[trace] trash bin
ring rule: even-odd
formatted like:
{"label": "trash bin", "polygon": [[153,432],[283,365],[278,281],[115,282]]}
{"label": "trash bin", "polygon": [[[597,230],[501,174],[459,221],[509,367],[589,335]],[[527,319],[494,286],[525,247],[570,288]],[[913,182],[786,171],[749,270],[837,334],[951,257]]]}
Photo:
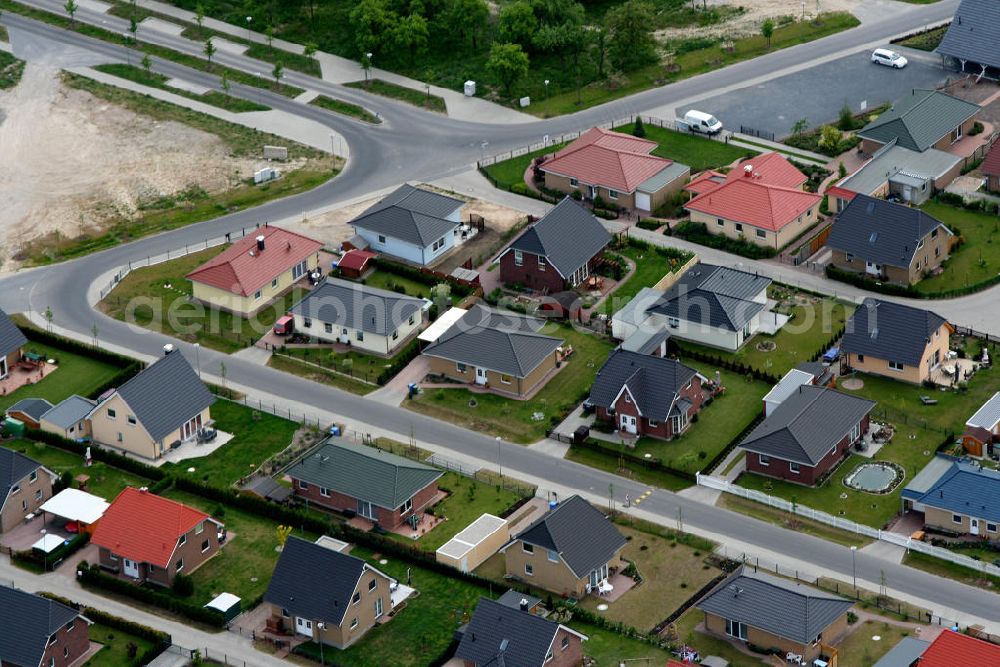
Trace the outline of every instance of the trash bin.
{"label": "trash bin", "polygon": [[330,429],[330,434],[333,436],[340,436],[341,434],[341,430],[339,425],[333,425]]}
{"label": "trash bin", "polygon": [[574,431],[573,438],[573,444],[579,444],[585,441],[589,436],[590,427],[586,425],[581,425]]}
{"label": "trash bin", "polygon": [[472,80],[464,82],[464,95],[470,97],[474,97],[476,94],[476,82]]}

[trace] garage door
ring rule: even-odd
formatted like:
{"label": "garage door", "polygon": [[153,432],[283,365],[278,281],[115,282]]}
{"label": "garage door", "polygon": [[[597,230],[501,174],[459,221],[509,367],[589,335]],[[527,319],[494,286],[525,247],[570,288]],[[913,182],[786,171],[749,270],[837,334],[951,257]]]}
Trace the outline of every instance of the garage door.
{"label": "garage door", "polygon": [[648,211],[651,210],[650,194],[640,192],[636,191],[636,208]]}

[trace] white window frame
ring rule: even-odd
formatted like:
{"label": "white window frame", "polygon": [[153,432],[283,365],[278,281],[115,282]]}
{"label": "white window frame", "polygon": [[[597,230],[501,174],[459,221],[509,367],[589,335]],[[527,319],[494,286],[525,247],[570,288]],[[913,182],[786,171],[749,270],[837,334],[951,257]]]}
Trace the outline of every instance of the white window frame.
{"label": "white window frame", "polygon": [[610,189],[609,188],[608,193],[610,199],[614,200],[618,199],[618,195],[619,195],[618,191]]}
{"label": "white window frame", "polygon": [[747,625],[737,621],[726,619],[726,626],[725,631],[728,636],[741,641],[747,641],[748,632],[747,631]]}
{"label": "white window frame", "polygon": [[354,617],[350,625],[350,629],[354,629],[358,626],[359,622],[358,618]]}
{"label": "white window frame", "polygon": [[180,573],[184,568],[184,562],[183,558],[182,558],[177,561],[177,564],[175,570],[176,573]]}
{"label": "white window frame", "polygon": [[530,554],[534,554],[534,545],[530,544],[526,542],[522,542],[522,552]]}
{"label": "white window frame", "polygon": [[953,514],[952,517],[952,522],[956,524],[961,524],[963,523],[963,519],[962,515],[958,514]]}
{"label": "white window frame", "polygon": [[375,619],[378,619],[382,617],[384,613],[384,606],[383,601],[381,597],[376,597],[374,603]]}
{"label": "white window frame", "polygon": [[756,237],[760,239],[765,239],[767,238],[767,234],[766,230],[761,229],[757,229],[756,232]]}
{"label": "white window frame", "polygon": [[794,474],[799,474],[801,471],[801,464],[794,462],[789,462],[789,471]]}
{"label": "white window frame", "polygon": [[106,415],[107,419],[112,420],[116,420],[116,410],[113,408],[107,408],[106,413]]}
{"label": "white window frame", "polygon": [[329,497],[329,489],[325,487],[319,487],[319,490],[320,496],[327,498]]}
{"label": "white window frame", "polygon": [[906,366],[900,362],[890,361],[888,363],[888,369],[899,372],[903,372]]}
{"label": "white window frame", "polygon": [[278,286],[278,278],[276,277],[272,279],[271,284],[271,288],[275,290]]}
{"label": "white window frame", "polygon": [[758,462],[760,466],[765,467],[769,467],[771,459],[771,457],[767,455],[763,454],[758,454]]}
{"label": "white window frame", "polygon": [[29,485],[33,484],[37,481],[38,477],[38,475],[37,470],[34,470],[29,473],[28,479],[29,477]]}
{"label": "white window frame", "polygon": [[851,253],[845,253],[845,261],[851,263],[849,262],[853,262],[855,256]]}
{"label": "white window frame", "polygon": [[553,550],[548,550],[547,557],[550,562],[557,563],[559,562],[559,556],[557,551]]}
{"label": "white window frame", "polygon": [[262,298],[262,291],[260,290],[256,290],[254,296],[254,300],[258,300]]}
{"label": "white window frame", "polygon": [[579,180],[570,176],[569,181],[570,186],[575,188],[579,186]]}
{"label": "white window frame", "polygon": [[386,244],[386,236],[384,235],[378,235],[377,237],[378,241],[377,242],[382,245]]}
{"label": "white window frame", "polygon": [[400,512],[403,513],[410,511],[413,507],[413,498],[408,499],[401,505]]}
{"label": "white window frame", "polygon": [[523,266],[523,251],[518,249],[514,249],[514,262],[515,266]]}
{"label": "white window frame", "polygon": [[187,541],[186,534],[182,534],[178,539],[177,545],[178,547],[182,546],[187,543],[185,542]]}
{"label": "white window frame", "polygon": [[526,576],[534,576],[533,565],[529,563],[525,563],[524,568],[524,572]]}

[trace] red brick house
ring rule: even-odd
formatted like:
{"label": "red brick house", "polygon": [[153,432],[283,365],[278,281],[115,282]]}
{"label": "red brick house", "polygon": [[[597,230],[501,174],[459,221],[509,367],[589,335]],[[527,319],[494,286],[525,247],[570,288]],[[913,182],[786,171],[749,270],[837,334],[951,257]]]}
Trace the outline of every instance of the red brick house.
{"label": "red brick house", "polygon": [[571,289],[584,282],[597,267],[602,253],[611,240],[611,236],[597,219],[581,205],[567,196],[547,214],[519,236],[498,256],[501,283],[520,284],[536,291],[555,293]]}
{"label": "red brick house", "polygon": [[296,496],[308,502],[332,510],[353,513],[372,521],[382,528],[390,530],[401,525],[412,516],[420,516],[439,496],[437,481],[444,472],[430,466],[364,445],[347,442],[337,443],[329,442],[295,464],[287,473],[291,477]]}
{"label": "red brick house", "polygon": [[598,419],[613,422],[619,431],[632,435],[670,439],[684,432],[688,427],[693,416],[699,412],[704,402],[703,379],[696,371],[676,360],[617,349],[610,356],[598,373],[592,386],[589,402],[594,406]]}
{"label": "red brick house", "polygon": [[68,667],[81,659],[90,649],[89,628],[90,622],[75,609],[56,601],[7,586],[0,586],[0,663],[5,667]]}
{"label": "red brick house", "polygon": [[583,664],[583,642],[589,638],[568,627],[525,610],[483,597],[479,602],[468,624],[458,631],[461,635],[455,656],[464,667],[488,667],[494,665],[505,665],[525,667],[576,667]]}
{"label": "red brick house", "polygon": [[219,551],[226,538],[224,525],[206,514],[180,503],[134,487],[126,487],[111,504],[100,520],[90,540],[99,547],[99,564],[104,569],[138,583],[147,582],[169,587],[178,573],[189,574]]}
{"label": "red brick house", "polygon": [[993,146],[982,163],[981,170],[986,179],[986,189],[992,192],[1000,192],[1000,142],[996,142]]}
{"label": "red brick house", "polygon": [[810,486],[814,485],[849,453],[850,447],[867,433],[869,426],[869,416],[876,403],[825,387],[803,384],[777,405],[740,445],[746,452],[746,468],[749,472]]}

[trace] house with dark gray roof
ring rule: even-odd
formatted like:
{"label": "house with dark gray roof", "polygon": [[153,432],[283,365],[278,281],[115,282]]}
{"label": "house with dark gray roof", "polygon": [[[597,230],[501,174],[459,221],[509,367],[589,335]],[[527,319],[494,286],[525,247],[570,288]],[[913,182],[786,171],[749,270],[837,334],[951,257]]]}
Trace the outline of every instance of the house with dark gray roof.
{"label": "house with dark gray roof", "polygon": [[1000,76],[1000,51],[997,47],[1000,42],[1000,6],[993,0],[962,0],[941,42],[936,49],[946,63],[950,63],[954,68],[977,77],[985,76],[996,79]]}
{"label": "house with dark gray roof", "polygon": [[347,345],[357,351],[385,356],[391,356],[418,334],[423,322],[423,312],[429,301],[329,276],[288,310],[293,317],[295,331],[323,342]]}
{"label": "house with dark gray roof", "polygon": [[88,417],[96,405],[96,402],[78,395],[73,395],[62,401],[43,414],[39,420],[39,429],[58,435],[61,437],[73,440],[89,437],[91,433]]}
{"label": "house with dark gray roof", "polygon": [[57,478],[55,473],[22,453],[8,448],[0,448],[0,533],[5,532],[25,522],[27,516],[36,513],[43,503],[52,497],[52,487]]}
{"label": "house with dark gray roof", "polygon": [[90,621],[81,615],[79,611],[54,600],[7,586],[0,586],[0,662],[6,667],[64,667],[80,663],[81,658],[90,651],[89,628]]}
{"label": "house with dark gray roof", "polygon": [[848,320],[840,348],[845,364],[856,371],[879,375],[919,385],[929,379],[947,357],[951,327],[946,319],[929,310],[868,297]]}
{"label": "house with dark gray roof", "polygon": [[358,235],[366,241],[371,251],[393,256],[421,266],[430,265],[446,253],[460,241],[462,232],[461,211],[464,202],[449,196],[404,184],[349,222]]}
{"label": "house with dark gray roof", "polygon": [[939,220],[920,209],[864,195],[860,193],[837,215],[826,244],[832,251],[831,263],[838,268],[860,274],[878,281],[910,286],[939,267],[949,256],[954,237],[953,232]]}
{"label": "house with dark gray roof", "polygon": [[23,422],[30,428],[39,428],[39,422],[43,414],[53,407],[49,400],[38,398],[26,398],[18,401],[5,410],[5,415]]}
{"label": "house with dark gray roof", "polygon": [[895,140],[897,146],[920,152],[933,148],[946,151],[953,144],[969,133],[981,108],[977,105],[936,90],[914,89],[908,95],[895,101],[889,109],[856,133],[862,140],[861,149],[864,153],[873,154],[880,148]]}
{"label": "house with dark gray roof", "polygon": [[613,337],[624,341],[635,335],[645,335],[666,330],[670,337],[731,351],[739,349],[759,331],[776,331],[788,319],[767,311],[767,289],[771,282],[769,278],[727,267],[699,262],[686,271],[666,290],[658,293],[653,289],[645,289],[611,319]]}
{"label": "house with dark gray roof", "polygon": [[497,310],[475,307],[467,312],[436,340],[423,349],[422,354],[429,358],[429,375],[442,377],[518,398],[526,398],[548,381],[563,362],[560,350],[565,340],[537,332],[544,323],[534,318]]}
{"label": "house with dark gray roof", "polygon": [[591,388],[589,401],[595,408],[598,419],[612,422],[621,433],[634,436],[647,436],[670,439],[686,431],[694,415],[700,411],[705,399],[702,383],[703,378],[693,369],[676,360],[628,351],[619,348],[612,353],[599,371]]}
{"label": "house with dark gray roof", "polygon": [[98,444],[148,459],[158,459],[171,448],[195,438],[199,429],[209,426],[211,422],[210,409],[216,398],[202,382],[198,374],[180,352],[168,344],[164,355],[119,387],[105,394],[92,409],[88,416],[93,441]]}
{"label": "house with dark gray roof", "polygon": [[391,587],[395,581],[362,559],[295,537],[290,537],[284,545],[263,599],[270,611],[267,627],[343,649],[353,644],[379,623],[392,609]]}
{"label": "house with dark gray roof", "polygon": [[925,491],[918,495],[914,494],[912,487],[908,487],[910,492],[905,496],[912,511],[923,512],[925,527],[945,534],[975,537],[992,541],[1000,540],[1000,472],[982,467],[982,465],[953,459],[949,465]]}
{"label": "house with dark gray roof", "polygon": [[566,196],[561,202],[516,238],[495,260],[499,263],[500,279],[502,283],[522,285],[537,292],[556,293],[574,288],[584,282],[597,267],[602,253],[611,240],[611,236],[593,214],[571,198]]}
{"label": "house with dark gray roof", "polygon": [[287,471],[297,496],[307,501],[336,511],[347,512],[369,519],[384,529],[392,530],[411,520],[415,526],[427,508],[440,499],[437,483],[443,472],[436,468],[366,445],[332,439],[299,461]]}
{"label": "house with dark gray roof", "polygon": [[481,597],[469,623],[460,630],[460,640],[454,657],[462,661],[463,667],[493,667],[506,664],[511,667],[540,667],[544,666],[567,667],[581,665],[583,660],[582,642],[588,640],[586,636],[558,623],[487,598]]}
{"label": "house with dark gray roof", "polygon": [[719,583],[694,606],[704,613],[706,630],[721,637],[759,647],[778,649],[781,656],[791,653],[802,657],[801,663],[811,665],[830,651],[848,631],[847,614],[854,605],[851,601],[800,583],[753,570],[744,566]]}
{"label": "house with dark gray roof", "polygon": [[17,362],[21,359],[23,346],[27,343],[27,339],[23,333],[4,311],[0,309],[0,378],[6,377]]}
{"label": "house with dark gray roof", "polygon": [[799,386],[769,413],[762,423],[753,429],[740,445],[746,453],[746,468],[749,472],[810,486],[815,485],[849,453],[850,448],[868,432],[870,411],[875,407],[875,402],[825,387],[804,384]]}
{"label": "house with dark gray roof", "polygon": [[501,550],[505,557],[506,572],[509,577],[560,595],[579,598],[592,592],[597,593],[614,573],[628,564],[621,559],[621,552],[627,543],[625,538],[605,515],[581,497],[575,495],[565,500],[513,537]]}

